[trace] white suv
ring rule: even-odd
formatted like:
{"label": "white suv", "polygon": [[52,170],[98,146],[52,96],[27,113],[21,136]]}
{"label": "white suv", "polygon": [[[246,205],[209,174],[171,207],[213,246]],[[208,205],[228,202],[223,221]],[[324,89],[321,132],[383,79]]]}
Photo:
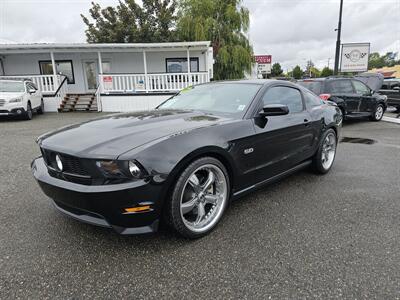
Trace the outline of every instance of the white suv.
{"label": "white suv", "polygon": [[27,79],[0,79],[0,115],[17,116],[25,118],[23,119],[31,120],[34,111],[41,115],[44,111],[44,107],[42,94],[31,80]]}

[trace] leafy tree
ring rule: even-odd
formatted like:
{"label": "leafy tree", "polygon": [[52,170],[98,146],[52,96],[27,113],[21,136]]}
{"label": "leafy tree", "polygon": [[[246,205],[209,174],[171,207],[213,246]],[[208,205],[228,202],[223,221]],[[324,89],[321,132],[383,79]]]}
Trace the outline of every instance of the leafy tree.
{"label": "leafy tree", "polygon": [[397,64],[400,64],[400,58],[398,58],[398,53],[396,52],[388,52],[384,55],[381,56],[378,52],[374,52],[369,55],[369,67],[370,69],[374,68],[391,67]]}
{"label": "leafy tree", "polygon": [[101,8],[99,4],[92,2],[92,8],[88,9],[90,17],[80,15],[87,26],[86,33],[88,43],[119,43],[142,42],[166,42],[176,40],[174,28],[176,20],[176,0],[143,0],[141,5],[137,4],[134,0],[121,0],[116,7],[111,7]]}
{"label": "leafy tree", "polygon": [[274,63],[272,66],[271,71],[271,75],[274,77],[281,76],[283,72],[283,71],[280,64],[278,63]]}
{"label": "leafy tree", "polygon": [[301,66],[296,65],[294,69],[292,70],[292,74],[293,78],[297,79],[301,79],[303,75],[303,72],[301,68],[299,67]]}
{"label": "leafy tree", "polygon": [[314,78],[320,77],[321,72],[318,68],[314,67],[312,67],[310,68],[311,72],[311,77]]}
{"label": "leafy tree", "polygon": [[321,77],[325,77],[332,76],[333,74],[333,70],[327,67],[324,67],[321,72],[320,75]]}
{"label": "leafy tree", "polygon": [[242,0],[180,0],[177,28],[178,39],[185,41],[193,41],[210,40],[212,44],[215,62],[214,67],[214,79],[234,79],[243,78],[246,73],[250,73],[253,60],[253,51],[246,35],[249,27],[249,10],[241,5]]}

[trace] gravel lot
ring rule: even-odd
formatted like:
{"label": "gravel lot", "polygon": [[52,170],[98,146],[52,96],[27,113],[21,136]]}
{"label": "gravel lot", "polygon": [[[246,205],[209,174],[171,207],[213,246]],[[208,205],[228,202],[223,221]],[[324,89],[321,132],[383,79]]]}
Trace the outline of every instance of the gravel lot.
{"label": "gravel lot", "polygon": [[327,176],[317,176],[307,171],[300,172],[233,203],[218,227],[211,235],[196,241],[184,240],[166,230],[150,236],[121,237],[108,230],[80,223],[58,213],[40,190],[30,173],[30,161],[40,153],[34,141],[38,135],[64,125],[97,117],[96,113],[76,113],[50,114],[36,117],[30,121],[0,120],[0,205],[0,298],[61,299],[104,298],[202,298],[297,299],[301,298],[400,299],[400,125],[382,122],[355,121],[345,124],[342,136],[375,139],[376,143],[371,145],[348,143],[340,143],[336,161],[332,170]]}

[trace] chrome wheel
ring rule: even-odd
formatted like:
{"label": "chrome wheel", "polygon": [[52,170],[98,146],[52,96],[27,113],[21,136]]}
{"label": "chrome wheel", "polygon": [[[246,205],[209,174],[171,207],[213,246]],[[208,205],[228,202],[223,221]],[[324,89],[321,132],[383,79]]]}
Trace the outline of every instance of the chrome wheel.
{"label": "chrome wheel", "polygon": [[383,107],[380,104],[376,109],[375,114],[375,118],[376,120],[380,120],[383,117],[384,111]]}
{"label": "chrome wheel", "polygon": [[322,165],[325,170],[327,170],[331,167],[334,160],[336,149],[336,137],[334,133],[330,132],[325,138],[322,147],[321,155],[322,155],[321,159]]}
{"label": "chrome wheel", "polygon": [[213,164],[206,164],[193,171],[186,181],[180,199],[180,209],[181,217],[185,226],[190,230],[197,233],[205,232],[216,224],[222,215],[228,199],[228,187],[227,180],[223,171],[217,166]]}

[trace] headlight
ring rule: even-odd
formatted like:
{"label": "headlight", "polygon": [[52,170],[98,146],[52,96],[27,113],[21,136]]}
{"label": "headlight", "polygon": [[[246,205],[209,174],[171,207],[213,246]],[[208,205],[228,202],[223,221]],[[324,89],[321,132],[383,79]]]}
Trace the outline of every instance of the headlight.
{"label": "headlight", "polygon": [[131,178],[138,179],[143,178],[144,174],[143,168],[135,161],[96,161],[96,165],[106,178],[123,178],[127,179]]}
{"label": "headlight", "polygon": [[18,97],[18,98],[11,99],[7,102],[11,103],[15,103],[22,102],[22,97]]}

